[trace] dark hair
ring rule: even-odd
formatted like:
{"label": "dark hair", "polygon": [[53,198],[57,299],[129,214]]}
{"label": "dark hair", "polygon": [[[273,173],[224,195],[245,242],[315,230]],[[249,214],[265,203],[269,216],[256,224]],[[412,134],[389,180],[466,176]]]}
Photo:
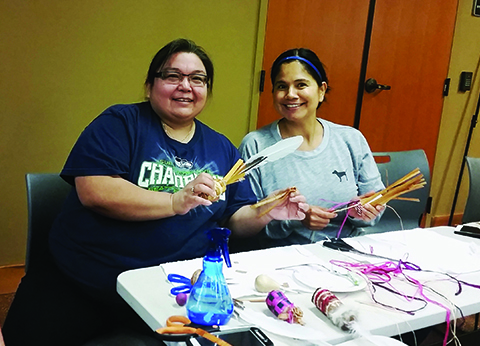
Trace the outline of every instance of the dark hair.
{"label": "dark hair", "polygon": [[177,39],[172,41],[159,50],[151,61],[145,82],[145,87],[150,87],[154,84],[155,76],[163,67],[174,54],[183,52],[186,53],[193,53],[197,55],[205,67],[207,76],[207,86],[209,94],[211,94],[213,89],[214,68],[211,60],[203,48],[197,45],[193,41],[181,38],[183,39]]}
{"label": "dark hair", "polygon": [[[314,52],[307,48],[295,48],[286,51],[279,55],[273,63],[270,73],[270,76],[272,84],[272,93],[275,80],[280,71],[281,65],[295,61],[298,61],[315,80],[320,88],[324,81],[327,85],[327,92],[329,89],[328,82],[328,78],[323,64],[318,57]],[[321,102],[320,102],[318,107],[320,106]]]}

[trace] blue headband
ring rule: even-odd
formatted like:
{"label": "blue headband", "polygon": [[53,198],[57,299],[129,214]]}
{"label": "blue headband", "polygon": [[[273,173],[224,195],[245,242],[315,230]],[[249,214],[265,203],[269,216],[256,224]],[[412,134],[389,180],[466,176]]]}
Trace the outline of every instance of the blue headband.
{"label": "blue headband", "polygon": [[320,78],[320,79],[323,83],[323,78],[321,74],[318,70],[311,62],[304,58],[297,56],[288,56],[279,61],[279,64],[287,60],[298,60],[302,61],[306,63],[317,73]]}

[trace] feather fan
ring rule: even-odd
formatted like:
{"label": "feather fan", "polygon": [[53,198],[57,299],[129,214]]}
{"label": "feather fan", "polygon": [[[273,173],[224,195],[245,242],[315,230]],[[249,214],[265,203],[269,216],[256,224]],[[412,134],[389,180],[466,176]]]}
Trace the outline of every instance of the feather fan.
{"label": "feather fan", "polygon": [[246,174],[259,167],[267,163],[275,161],[284,157],[294,152],[303,143],[303,136],[295,136],[280,141],[254,155],[245,162],[241,159],[239,159],[226,175],[221,179],[215,179],[215,189],[216,197],[214,198],[210,196],[201,196],[213,201],[218,199],[221,194],[226,190],[226,186],[233,183],[243,180]]}

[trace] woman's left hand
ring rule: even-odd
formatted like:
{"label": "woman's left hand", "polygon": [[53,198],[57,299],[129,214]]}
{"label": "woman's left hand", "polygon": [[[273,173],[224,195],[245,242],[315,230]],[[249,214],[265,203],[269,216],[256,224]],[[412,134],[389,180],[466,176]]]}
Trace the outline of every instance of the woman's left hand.
{"label": "woman's left hand", "polygon": [[[385,205],[381,205],[373,206],[369,204],[361,205],[360,204],[356,207],[350,208],[348,211],[348,215],[354,218],[363,220],[364,221],[369,222],[373,220],[385,209]],[[355,202],[362,198],[371,196],[375,192],[370,192],[365,194],[354,199],[353,202]]]}
{"label": "woman's left hand", "polygon": [[306,198],[297,191],[292,191],[289,195],[285,200],[281,202],[272,209],[268,214],[272,219],[281,220],[302,220],[304,219],[309,208],[309,206],[306,202]]}

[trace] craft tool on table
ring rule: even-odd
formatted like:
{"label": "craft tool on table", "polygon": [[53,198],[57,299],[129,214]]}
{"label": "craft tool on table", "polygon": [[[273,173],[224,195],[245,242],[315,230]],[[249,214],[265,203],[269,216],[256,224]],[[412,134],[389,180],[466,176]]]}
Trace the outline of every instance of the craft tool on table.
{"label": "craft tool on table", "polygon": [[232,345],[210,333],[203,329],[191,326],[191,322],[186,316],[175,315],[168,318],[166,322],[166,327],[163,327],[156,330],[157,334],[187,334],[185,335],[195,334],[199,335],[215,343],[220,346],[232,346]]}
{"label": "craft tool on table", "polygon": [[191,280],[192,279],[187,278],[184,276],[177,274],[169,274],[167,277],[168,281],[172,283],[180,283],[181,285],[171,288],[170,293],[173,295],[177,295],[180,293],[190,293],[192,287]]}

